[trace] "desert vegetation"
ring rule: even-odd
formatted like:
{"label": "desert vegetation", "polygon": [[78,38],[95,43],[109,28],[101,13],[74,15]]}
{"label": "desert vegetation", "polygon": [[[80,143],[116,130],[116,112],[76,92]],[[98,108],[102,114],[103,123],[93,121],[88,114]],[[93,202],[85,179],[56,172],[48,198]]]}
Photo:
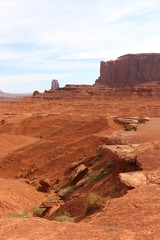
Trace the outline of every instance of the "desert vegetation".
{"label": "desert vegetation", "polygon": [[62,222],[72,222],[73,224],[74,220],[74,219],[70,217],[66,214],[64,215],[63,215],[55,217],[55,221]]}
{"label": "desert vegetation", "polygon": [[16,213],[9,213],[8,216],[10,218],[28,218],[29,216],[29,212],[25,210],[19,213],[15,212]]}
{"label": "desert vegetation", "polygon": [[90,193],[87,198],[86,207],[86,209],[87,213],[88,213],[93,210],[95,210],[101,207],[102,207],[103,203],[104,203],[104,199],[99,195],[95,193]]}

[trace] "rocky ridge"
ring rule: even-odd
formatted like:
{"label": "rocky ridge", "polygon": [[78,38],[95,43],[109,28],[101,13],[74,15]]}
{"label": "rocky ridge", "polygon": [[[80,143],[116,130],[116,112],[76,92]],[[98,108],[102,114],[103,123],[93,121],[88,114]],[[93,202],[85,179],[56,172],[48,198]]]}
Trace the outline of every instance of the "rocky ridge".
{"label": "rocky ridge", "polygon": [[106,86],[100,84],[90,85],[67,85],[63,88],[60,88],[53,91],[54,90],[45,91],[44,93],[40,93],[37,91],[34,92],[33,97],[35,99],[44,99],[48,100],[55,99],[79,99],[100,98],[104,99],[109,97],[118,99],[118,97],[123,98],[130,97],[132,96],[133,98],[140,97],[146,97],[159,98],[160,94],[160,82],[154,81],[156,82],[149,82],[142,84],[128,86],[119,89],[109,88]]}

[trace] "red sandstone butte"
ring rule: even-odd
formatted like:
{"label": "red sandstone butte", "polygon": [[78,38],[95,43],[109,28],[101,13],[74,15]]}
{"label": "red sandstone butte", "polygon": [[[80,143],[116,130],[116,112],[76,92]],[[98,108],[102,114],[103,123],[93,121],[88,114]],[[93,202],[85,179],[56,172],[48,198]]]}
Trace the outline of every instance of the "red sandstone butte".
{"label": "red sandstone butte", "polygon": [[111,60],[106,62],[102,61],[101,63],[100,72],[100,76],[97,81],[96,79],[96,84],[101,84],[114,88],[119,88],[124,87],[128,85],[132,85],[139,84],[152,81],[160,81],[160,54],[156,53],[148,53],[144,54],[129,54],[119,57],[117,60],[113,61]]}
{"label": "red sandstone butte", "polygon": [[58,80],[54,80],[56,79],[52,80],[51,89],[51,90],[55,90],[59,88],[59,85]]}

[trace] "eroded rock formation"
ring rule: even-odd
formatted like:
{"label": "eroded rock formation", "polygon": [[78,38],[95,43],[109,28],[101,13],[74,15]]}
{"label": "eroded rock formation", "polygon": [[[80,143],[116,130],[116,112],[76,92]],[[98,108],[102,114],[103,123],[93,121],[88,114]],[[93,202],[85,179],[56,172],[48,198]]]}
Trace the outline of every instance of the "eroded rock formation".
{"label": "eroded rock formation", "polygon": [[59,88],[59,85],[58,80],[52,80],[51,89],[51,90],[55,90]]}
{"label": "eroded rock formation", "polygon": [[101,84],[105,85],[109,87],[117,88],[124,87],[128,85],[133,85],[154,81],[160,81],[160,54],[152,53],[149,54],[130,54],[119,57],[117,60],[113,61],[101,62],[100,71],[100,76],[97,81],[96,79],[96,84]]}
{"label": "eroded rock formation", "polygon": [[57,89],[54,91],[50,90],[43,93],[38,94],[34,94],[33,98],[42,99],[49,99],[47,100],[56,99],[84,99],[95,98],[93,99],[108,98],[118,99],[121,101],[122,99],[129,98],[130,100],[131,96],[134,100],[140,98],[145,98],[147,99],[151,97],[155,99],[160,98],[160,81],[155,82],[151,81],[153,82],[148,82],[143,84],[139,84],[116,89],[114,88],[108,88],[108,87],[101,84],[96,84],[92,86],[86,85],[66,85],[66,87]]}

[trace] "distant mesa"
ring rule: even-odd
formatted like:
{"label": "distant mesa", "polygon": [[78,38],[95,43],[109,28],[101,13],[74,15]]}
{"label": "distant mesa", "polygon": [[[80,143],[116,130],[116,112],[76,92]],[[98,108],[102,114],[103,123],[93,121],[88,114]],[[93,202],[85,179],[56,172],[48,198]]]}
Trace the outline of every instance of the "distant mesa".
{"label": "distant mesa", "polygon": [[29,97],[32,95],[29,93],[7,93],[0,90],[0,98],[3,99],[13,99],[11,98],[16,99],[20,99],[25,97]]}
{"label": "distant mesa", "polygon": [[104,85],[108,87],[115,88],[119,88],[124,87],[128,85],[133,85],[142,84],[148,82],[156,81],[160,81],[160,54],[156,53],[148,53],[144,54],[129,54],[119,57],[117,60],[113,61],[111,60],[106,62],[102,61],[101,63],[100,70],[100,77],[96,81],[96,85],[100,85],[98,84]]}
{"label": "distant mesa", "polygon": [[52,82],[51,86],[51,90],[54,90],[59,89],[59,85],[58,80],[53,79]]}
{"label": "distant mesa", "polygon": [[142,54],[129,54],[122,56],[118,58],[114,61],[111,60],[106,62],[102,61],[100,69],[100,76],[93,85],[78,85],[68,84],[64,87],[60,88],[59,85],[58,80],[53,79],[52,82],[51,89],[47,91],[45,90],[43,94],[36,91],[32,95],[37,98],[51,99],[74,98],[84,98],[98,96],[105,96],[114,95],[118,94],[122,96],[132,94],[137,96],[141,95],[150,96],[159,96],[160,92],[160,54],[156,53],[144,53]]}

